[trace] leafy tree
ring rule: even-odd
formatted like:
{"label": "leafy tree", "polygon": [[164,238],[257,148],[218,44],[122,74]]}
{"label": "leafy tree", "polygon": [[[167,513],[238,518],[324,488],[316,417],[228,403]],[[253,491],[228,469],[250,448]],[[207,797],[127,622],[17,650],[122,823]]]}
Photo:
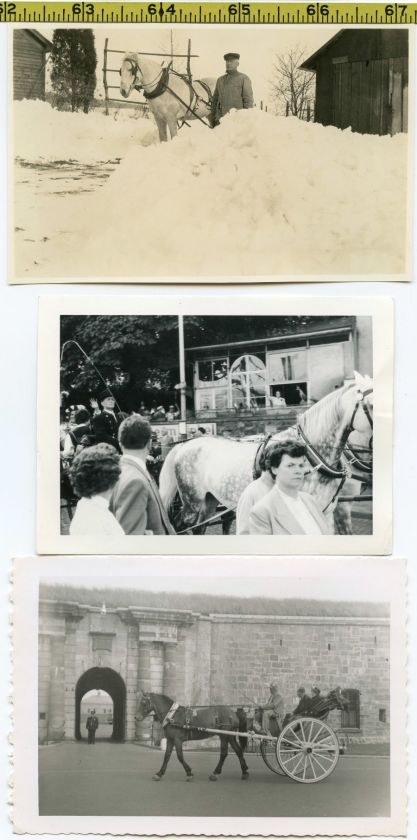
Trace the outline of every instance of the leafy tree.
{"label": "leafy tree", "polygon": [[[179,383],[178,316],[151,316],[101,315],[97,316],[62,316],[61,321],[61,391],[68,392],[68,402],[87,404],[89,396],[96,395],[103,387],[103,379],[111,387],[123,411],[137,410],[141,399],[175,402],[178,396],[174,386]],[[315,325],[338,326],[350,320],[338,316],[330,321],[316,316],[185,316],[184,321],[185,347],[263,339],[296,332],[306,332]],[[192,385],[192,364],[187,367],[187,382]]]}
{"label": "leafy tree", "polygon": [[97,58],[93,33],[91,29],[68,29],[56,29],[53,35],[51,55],[52,68],[51,75],[51,81],[55,96],[55,101],[58,108],[62,110],[67,109],[69,105],[72,112],[83,109],[84,113],[88,113],[93,98],[96,85],[96,74]]}
{"label": "leafy tree", "polygon": [[315,84],[315,74],[300,69],[305,53],[301,47],[296,47],[284,55],[276,55],[273,66],[273,75],[271,83],[272,95],[275,101],[276,113],[282,115],[292,115],[303,119],[307,118],[308,109],[314,96]]}

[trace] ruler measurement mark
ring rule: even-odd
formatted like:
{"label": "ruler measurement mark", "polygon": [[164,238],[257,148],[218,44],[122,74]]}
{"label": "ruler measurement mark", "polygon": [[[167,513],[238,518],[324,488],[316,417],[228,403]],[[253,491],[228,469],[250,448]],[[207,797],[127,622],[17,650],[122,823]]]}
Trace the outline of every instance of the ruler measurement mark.
{"label": "ruler measurement mark", "polygon": [[45,22],[77,24],[88,23],[140,23],[145,24],[157,22],[167,25],[177,23],[230,25],[235,24],[273,25],[280,24],[334,24],[365,25],[376,24],[384,26],[397,25],[417,25],[417,2],[408,4],[406,8],[400,4],[391,3],[388,15],[385,3],[358,3],[354,5],[347,2],[326,4],[327,10],[323,13],[321,4],[316,2],[312,8],[313,14],[306,13],[308,3],[251,3],[248,11],[242,2],[216,4],[211,2],[191,5],[191,10],[184,1],[174,2],[175,12],[168,14],[161,5],[157,17],[148,13],[148,3],[136,1],[131,3],[103,0],[99,3],[91,2],[92,12],[89,2],[80,2],[80,13],[74,12],[74,4],[65,1],[60,8],[57,3],[33,1],[27,3],[18,1],[12,4],[1,3],[0,22],[12,23],[21,22]]}

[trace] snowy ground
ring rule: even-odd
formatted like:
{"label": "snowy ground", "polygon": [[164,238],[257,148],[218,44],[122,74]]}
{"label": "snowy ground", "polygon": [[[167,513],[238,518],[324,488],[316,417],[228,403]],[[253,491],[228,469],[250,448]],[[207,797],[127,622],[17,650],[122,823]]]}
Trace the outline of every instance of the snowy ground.
{"label": "snowy ground", "polygon": [[273,116],[257,110],[234,112],[213,132],[199,123],[183,129],[172,143],[158,144],[153,120],[133,119],[131,112],[121,111],[118,120],[97,112],[87,115],[56,112],[46,102],[15,102],[15,270],[19,278],[122,277],[177,275],[328,275],[328,280],[338,274],[402,274],[405,270],[407,190],[407,136],[375,137]]}

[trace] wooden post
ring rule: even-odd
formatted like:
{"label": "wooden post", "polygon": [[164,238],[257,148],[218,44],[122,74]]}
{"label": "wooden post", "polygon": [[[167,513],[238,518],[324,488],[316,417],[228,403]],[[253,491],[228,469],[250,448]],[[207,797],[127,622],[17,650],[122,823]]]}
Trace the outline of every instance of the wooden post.
{"label": "wooden post", "polygon": [[103,82],[105,94],[105,114],[109,116],[109,99],[108,95],[107,72],[107,63],[108,41],[108,37],[105,40],[104,52],[103,71]]}

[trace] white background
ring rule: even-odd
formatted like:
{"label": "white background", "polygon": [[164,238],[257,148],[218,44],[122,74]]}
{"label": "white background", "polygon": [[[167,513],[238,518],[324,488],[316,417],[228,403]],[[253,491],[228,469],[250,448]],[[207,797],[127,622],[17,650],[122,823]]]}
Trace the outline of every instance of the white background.
{"label": "white background", "polygon": [[[0,649],[2,678],[0,693],[1,744],[0,755],[0,826],[2,838],[13,837],[6,809],[8,766],[7,732],[10,726],[8,701],[10,664],[7,642],[9,615],[8,599],[10,595],[10,558],[14,555],[33,554],[35,550],[36,380],[37,300],[40,294],[90,295],[97,293],[124,295],[156,293],[156,286],[120,287],[41,285],[7,287],[6,238],[7,129],[6,28],[4,24],[0,29],[0,364],[1,409],[0,454],[1,471],[0,490],[0,630],[2,642]],[[409,558],[409,684],[410,710],[409,733],[409,795],[414,791],[409,806],[409,838],[417,838],[417,703],[416,649],[417,645],[417,557],[416,549],[417,493],[417,294],[415,282],[409,284],[361,283],[256,286],[256,294],[298,295],[391,295],[396,301],[395,324],[394,506],[394,553]],[[224,294],[254,294],[253,286],[225,287]],[[163,295],[190,294],[190,288],[173,286],[160,289]],[[211,292],[219,298],[219,314],[225,314],[221,302],[223,291],[217,287]],[[417,196],[417,181],[414,177],[414,204]],[[417,240],[417,226],[414,222],[414,244]],[[207,286],[201,288],[201,294],[207,294]],[[389,203],[389,195],[380,198]],[[200,294],[197,286],[192,294]]]}

